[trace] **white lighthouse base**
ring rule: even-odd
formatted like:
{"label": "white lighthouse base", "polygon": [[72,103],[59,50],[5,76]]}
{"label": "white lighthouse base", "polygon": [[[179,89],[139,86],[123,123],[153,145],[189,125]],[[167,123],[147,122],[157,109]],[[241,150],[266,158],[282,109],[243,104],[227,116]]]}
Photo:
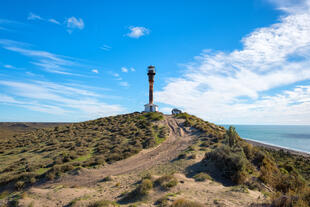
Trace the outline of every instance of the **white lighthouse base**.
{"label": "white lighthouse base", "polygon": [[144,107],[145,105],[145,110],[143,111],[148,112],[158,112],[158,106],[154,104],[145,104]]}

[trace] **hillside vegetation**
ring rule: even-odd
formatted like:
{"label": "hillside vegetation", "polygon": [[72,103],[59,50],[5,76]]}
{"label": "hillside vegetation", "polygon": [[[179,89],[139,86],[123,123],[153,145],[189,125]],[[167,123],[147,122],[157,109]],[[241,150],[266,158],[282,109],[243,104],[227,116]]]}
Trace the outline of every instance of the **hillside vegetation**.
{"label": "hillside vegetation", "polygon": [[[74,175],[67,176],[67,181],[76,176],[81,188],[83,176],[92,175],[95,184],[88,189],[95,193],[91,196],[72,197],[67,206],[73,206],[77,203],[81,203],[85,206],[108,206],[129,205],[134,206],[143,202],[148,205],[167,206],[204,206],[204,204],[222,206],[239,203],[239,196],[250,198],[240,206],[254,204],[251,206],[296,206],[303,207],[310,206],[310,158],[291,154],[282,150],[278,151],[254,146],[241,139],[234,127],[227,129],[183,112],[175,116],[164,116],[160,113],[132,113],[123,115],[108,117],[80,123],[61,125],[45,129],[38,129],[2,139],[2,143],[0,147],[0,187],[10,186],[17,190],[24,190],[28,186],[43,181],[56,179],[66,172]],[[49,190],[43,189],[47,192],[47,197],[39,202],[52,202],[50,196],[58,191],[51,186]],[[89,168],[100,168],[91,170],[92,174],[74,174],[82,167]],[[196,195],[214,195],[211,188],[222,198],[201,198]],[[253,199],[259,200],[258,196],[263,194],[272,199],[264,199],[264,203],[257,204]],[[78,187],[73,189],[62,186],[63,191],[84,191]],[[167,142],[137,155],[141,150],[153,147],[163,142],[167,137]],[[152,165],[146,175],[143,167]],[[142,169],[134,167],[144,163]],[[4,190],[0,197],[8,196]],[[60,199],[60,194],[56,194],[55,200]],[[36,199],[39,194],[35,194],[32,199]],[[61,199],[66,200],[69,194]],[[123,170],[123,174],[119,174],[119,170]],[[103,180],[101,176],[106,176]]]}
{"label": "hillside vegetation", "polygon": [[215,131],[216,127],[209,123],[185,113],[177,115],[177,117],[185,119],[188,126],[194,127],[204,132],[195,143],[207,151],[204,158],[201,163],[205,171],[211,175],[220,174],[222,178],[226,179],[235,185],[246,185],[248,188],[262,190],[266,190],[266,188],[270,191],[273,198],[272,206],[310,206],[310,159],[303,157],[286,153],[282,150],[278,151],[262,148],[255,147],[240,138],[234,127],[230,127],[225,133],[220,133]]}
{"label": "hillside vegetation", "polygon": [[78,123],[70,124],[44,129],[38,129],[6,138],[2,138],[0,148],[0,187],[9,184],[14,184],[17,190],[21,189],[28,185],[33,184],[42,179],[54,179],[58,177],[63,173],[81,167],[94,167],[124,159],[144,149],[152,147],[158,144],[164,140],[168,132],[167,128],[159,120],[163,119],[163,115],[159,113],[134,113],[109,117]]}

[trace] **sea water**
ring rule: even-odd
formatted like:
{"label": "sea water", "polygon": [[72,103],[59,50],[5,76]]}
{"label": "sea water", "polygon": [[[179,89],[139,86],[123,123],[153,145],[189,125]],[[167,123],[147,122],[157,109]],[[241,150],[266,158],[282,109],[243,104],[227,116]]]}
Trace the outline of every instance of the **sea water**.
{"label": "sea water", "polygon": [[[240,137],[251,140],[267,144],[286,148],[299,151],[310,153],[310,125],[233,125],[236,129]],[[231,125],[222,125],[227,128]]]}

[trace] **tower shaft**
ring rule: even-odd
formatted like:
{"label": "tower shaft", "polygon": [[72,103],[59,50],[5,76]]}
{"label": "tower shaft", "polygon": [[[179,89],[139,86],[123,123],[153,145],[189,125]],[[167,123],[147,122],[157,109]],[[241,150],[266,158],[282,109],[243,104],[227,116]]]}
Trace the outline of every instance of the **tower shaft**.
{"label": "tower shaft", "polygon": [[154,81],[150,80],[149,81],[149,104],[153,104],[153,89]]}

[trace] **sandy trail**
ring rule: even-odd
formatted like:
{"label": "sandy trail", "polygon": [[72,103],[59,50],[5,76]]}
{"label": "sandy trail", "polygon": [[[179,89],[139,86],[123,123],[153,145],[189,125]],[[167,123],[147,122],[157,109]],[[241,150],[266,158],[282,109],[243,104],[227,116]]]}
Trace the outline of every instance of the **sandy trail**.
{"label": "sandy trail", "polygon": [[165,122],[169,129],[169,135],[167,139],[162,143],[159,146],[149,149],[142,150],[141,152],[128,158],[103,167],[98,169],[82,169],[78,175],[66,175],[62,177],[58,180],[53,182],[49,182],[40,187],[47,187],[51,184],[55,184],[55,183],[68,186],[72,185],[83,186],[90,186],[94,185],[103,178],[107,176],[112,176],[130,173],[149,169],[155,165],[156,165],[168,162],[172,160],[178,156],[180,152],[187,148],[192,142],[197,135],[197,130],[192,129],[184,127],[183,124],[184,120],[176,119],[170,116],[165,116]]}

